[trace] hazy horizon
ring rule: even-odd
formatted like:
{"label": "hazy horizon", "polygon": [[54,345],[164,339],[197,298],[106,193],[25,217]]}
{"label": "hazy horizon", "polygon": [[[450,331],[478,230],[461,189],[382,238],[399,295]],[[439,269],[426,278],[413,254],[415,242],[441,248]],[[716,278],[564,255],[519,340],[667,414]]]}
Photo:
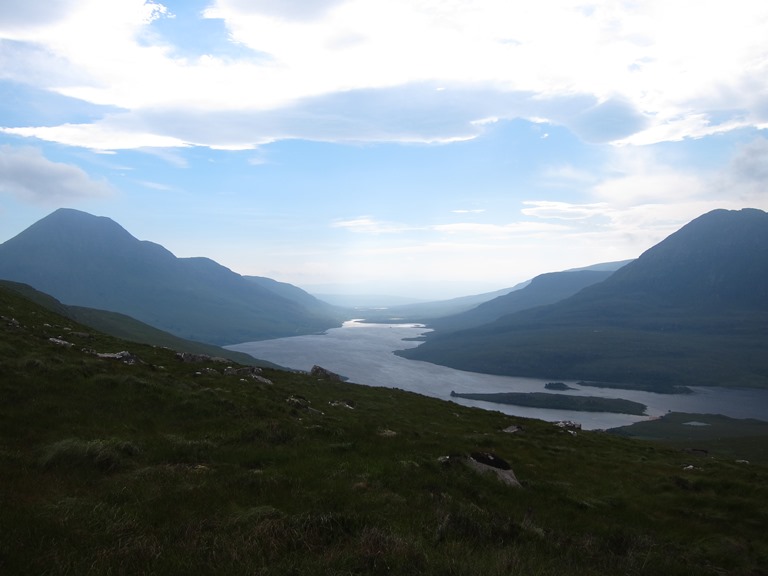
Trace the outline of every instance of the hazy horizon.
{"label": "hazy horizon", "polygon": [[133,0],[31,0],[0,5],[0,242],[6,241],[57,208],[69,207],[112,218],[137,238],[161,244],[179,257],[206,256],[243,275],[265,276],[315,292],[318,285],[362,293],[441,299],[507,288],[538,274],[634,258],[697,216],[716,208],[768,208],[768,4],[739,0],[729,3],[612,2],[465,0],[441,4],[425,0],[316,0],[300,2],[221,0],[155,1]]}

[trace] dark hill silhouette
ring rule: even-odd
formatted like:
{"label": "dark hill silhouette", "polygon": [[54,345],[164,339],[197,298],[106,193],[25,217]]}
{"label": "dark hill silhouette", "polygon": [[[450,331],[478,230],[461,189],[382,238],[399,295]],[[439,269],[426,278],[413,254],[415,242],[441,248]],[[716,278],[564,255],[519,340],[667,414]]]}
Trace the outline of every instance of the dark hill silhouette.
{"label": "dark hill silhouette", "polygon": [[158,244],[138,240],[111,219],[71,209],[59,209],[0,246],[0,278],[26,283],[53,296],[68,305],[84,306],[122,313],[183,338],[216,344],[228,344],[258,339],[317,332],[339,325],[341,318],[319,302],[317,307],[278,294],[243,277],[207,258],[178,258]]}
{"label": "dark hill silhouette", "polygon": [[472,329],[436,336],[417,348],[401,352],[402,356],[480,372],[548,378],[598,380],[635,384],[691,384],[768,386],[768,214],[757,209],[734,211],[717,210],[701,216],[604,280],[552,305],[522,311]]}
{"label": "dark hill silhouette", "polygon": [[483,303],[472,309],[459,314],[431,320],[428,325],[438,333],[460,330],[482,325],[496,320],[508,314],[535,307],[553,303],[573,295],[585,287],[603,281],[614,272],[608,271],[581,270],[546,273],[533,278],[527,286]]}

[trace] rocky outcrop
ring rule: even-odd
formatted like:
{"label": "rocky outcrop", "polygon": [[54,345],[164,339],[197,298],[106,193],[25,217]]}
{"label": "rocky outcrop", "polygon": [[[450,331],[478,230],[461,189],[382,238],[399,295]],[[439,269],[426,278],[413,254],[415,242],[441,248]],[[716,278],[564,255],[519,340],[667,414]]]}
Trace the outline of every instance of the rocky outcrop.
{"label": "rocky outcrop", "polygon": [[444,456],[438,459],[444,465],[460,462],[479,473],[484,474],[489,473],[493,474],[504,484],[511,487],[522,487],[514,473],[510,464],[505,460],[495,454],[488,452],[474,452],[467,456]]}
{"label": "rocky outcrop", "polygon": [[310,375],[315,377],[319,379],[341,382],[345,380],[342,376],[315,364],[310,371]]}
{"label": "rocky outcrop", "polygon": [[176,359],[186,363],[216,362],[217,363],[226,363],[230,362],[229,360],[224,358],[218,357],[214,357],[204,354],[197,354],[186,352],[176,352]]}

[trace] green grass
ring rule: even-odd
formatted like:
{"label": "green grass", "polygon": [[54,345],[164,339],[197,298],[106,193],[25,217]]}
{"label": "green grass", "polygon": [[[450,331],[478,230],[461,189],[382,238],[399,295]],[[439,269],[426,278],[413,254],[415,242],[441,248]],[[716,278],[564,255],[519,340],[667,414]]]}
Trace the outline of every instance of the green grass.
{"label": "green grass", "polygon": [[621,436],[656,441],[688,451],[693,454],[710,454],[742,460],[768,463],[768,422],[751,419],[737,419],[715,414],[695,414],[671,412],[658,419],[640,422],[627,426],[612,429],[610,432]]}
{"label": "green grass", "polygon": [[[87,330],[12,293],[0,290],[0,461],[0,574],[85,574],[424,574],[433,575],[761,574],[768,562],[764,532],[768,522],[768,468],[759,462],[736,464],[731,454],[697,459],[695,470],[685,470],[692,455],[679,449],[597,432],[567,433],[549,424],[461,406],[402,391],[314,379],[302,374],[264,369],[271,384],[224,374],[220,363],[183,364],[169,350],[125,342]],[[507,488],[493,474],[479,474],[452,456],[476,452],[494,452],[511,464],[522,488]],[[127,348],[143,362],[131,366],[83,352],[85,348],[107,353]],[[66,334],[73,347],[56,346],[48,338]],[[503,433],[510,424],[523,425],[522,433]]]}

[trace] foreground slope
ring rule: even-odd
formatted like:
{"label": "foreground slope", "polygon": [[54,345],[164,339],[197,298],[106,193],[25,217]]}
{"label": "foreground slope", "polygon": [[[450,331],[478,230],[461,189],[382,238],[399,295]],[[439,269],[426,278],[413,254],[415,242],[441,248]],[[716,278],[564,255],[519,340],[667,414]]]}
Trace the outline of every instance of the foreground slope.
{"label": "foreground slope", "polygon": [[417,348],[400,352],[403,356],[472,371],[562,379],[602,380],[632,384],[667,386],[675,384],[741,386],[768,386],[768,213],[748,208],[740,211],[717,210],[701,216],[600,283],[588,287],[568,299],[552,305],[511,314],[487,325],[432,338]]}
{"label": "foreground slope", "polygon": [[[762,574],[768,550],[763,531],[768,520],[768,471],[763,465],[735,463],[733,458],[696,458],[685,452],[588,431],[572,434],[550,424],[460,406],[392,389],[378,389],[272,370],[254,370],[210,361],[193,364],[178,361],[172,351],[129,343],[95,332],[0,287],[0,568],[2,574],[328,574],[581,575],[600,574],[677,575]],[[494,472],[478,473],[466,456],[508,461],[522,486],[515,488],[502,483]],[[104,355],[129,349],[131,358]]]}
{"label": "foreground slope", "polygon": [[183,338],[221,345],[259,339],[317,332],[340,325],[341,315],[321,305],[315,307],[277,293],[243,277],[207,258],[178,258],[158,244],[138,240],[112,220],[69,209],[59,209],[0,246],[0,278],[25,283],[68,304],[119,312]]}

